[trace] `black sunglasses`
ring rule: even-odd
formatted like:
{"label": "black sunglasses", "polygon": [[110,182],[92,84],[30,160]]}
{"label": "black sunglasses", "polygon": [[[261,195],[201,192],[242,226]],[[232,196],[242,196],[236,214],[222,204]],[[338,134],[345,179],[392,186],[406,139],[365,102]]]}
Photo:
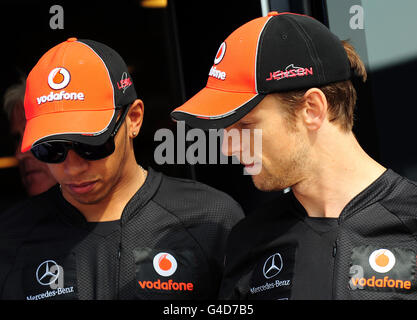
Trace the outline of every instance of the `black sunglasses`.
{"label": "black sunglasses", "polygon": [[105,143],[97,146],[84,143],[64,140],[53,140],[40,143],[32,147],[31,151],[38,160],[48,163],[60,163],[64,161],[70,149],[74,150],[80,157],[90,161],[102,159],[107,157],[113,153],[115,149],[114,137],[115,137],[125,118],[129,109],[129,105],[121,107],[121,115],[116,123],[115,128]]}

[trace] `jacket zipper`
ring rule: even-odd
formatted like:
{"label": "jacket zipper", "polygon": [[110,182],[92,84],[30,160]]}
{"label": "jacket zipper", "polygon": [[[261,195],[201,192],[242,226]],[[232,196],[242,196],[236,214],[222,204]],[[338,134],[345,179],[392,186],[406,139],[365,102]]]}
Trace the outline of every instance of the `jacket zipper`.
{"label": "jacket zipper", "polygon": [[120,277],[121,273],[120,271],[121,267],[121,263],[122,245],[122,223],[120,220],[120,232],[119,243],[117,253],[117,274],[116,293],[116,300],[118,300],[120,299],[119,295],[120,289],[119,291],[120,285]]}
{"label": "jacket zipper", "polygon": [[335,241],[334,241],[332,253],[333,261],[333,268],[332,273],[333,271],[332,278],[332,289],[331,296],[334,301],[335,295],[335,280],[336,266],[336,262],[337,248],[337,237]]}

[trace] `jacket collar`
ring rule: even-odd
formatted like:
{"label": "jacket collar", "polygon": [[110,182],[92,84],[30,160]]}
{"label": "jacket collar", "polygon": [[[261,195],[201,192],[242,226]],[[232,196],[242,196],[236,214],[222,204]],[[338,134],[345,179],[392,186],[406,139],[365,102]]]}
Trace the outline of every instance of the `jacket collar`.
{"label": "jacket collar", "polygon": [[[339,224],[352,216],[361,210],[379,201],[389,195],[396,186],[399,181],[403,178],[392,170],[388,169],[367,187],[348,202],[342,211],[338,219]],[[292,203],[296,209],[297,215],[302,219],[307,216],[306,210],[296,198],[291,190],[291,195]]]}
{"label": "jacket collar", "polygon": [[[137,214],[152,198],[159,188],[162,178],[162,174],[153,170],[150,166],[148,169],[148,174],[144,183],[133,196],[126,205],[122,213],[121,220],[121,224],[123,225]],[[87,221],[82,213],[64,198],[60,189],[59,184],[51,190],[52,194],[51,198],[54,202],[57,214],[65,223],[82,227],[87,227]]]}

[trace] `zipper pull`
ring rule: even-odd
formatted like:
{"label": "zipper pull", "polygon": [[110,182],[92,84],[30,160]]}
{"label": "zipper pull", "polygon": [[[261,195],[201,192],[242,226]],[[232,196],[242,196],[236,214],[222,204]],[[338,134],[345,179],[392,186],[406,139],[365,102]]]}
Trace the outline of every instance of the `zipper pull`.
{"label": "zipper pull", "polygon": [[121,245],[120,243],[118,250],[118,258],[120,261],[121,253],[121,249],[122,251]]}
{"label": "zipper pull", "polygon": [[335,241],[333,245],[333,247],[332,256],[335,257],[337,252],[337,242]]}

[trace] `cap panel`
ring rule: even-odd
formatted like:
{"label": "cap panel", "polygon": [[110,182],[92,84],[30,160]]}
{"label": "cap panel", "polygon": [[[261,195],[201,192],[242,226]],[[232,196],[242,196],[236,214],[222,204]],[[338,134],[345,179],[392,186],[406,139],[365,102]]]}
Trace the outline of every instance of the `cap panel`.
{"label": "cap panel", "polygon": [[258,40],[265,24],[270,17],[261,17],[253,20],[245,24],[236,30],[224,41],[225,45],[221,45],[215,57],[215,62],[210,70],[206,87],[226,91],[235,92],[256,93],[255,72],[256,56],[257,52]]}
{"label": "cap panel", "polygon": [[258,58],[258,89],[260,93],[282,92],[319,86],[333,82],[347,80],[350,76],[350,68],[346,53],[339,39],[334,35],[327,28],[312,17],[287,13],[279,15],[271,19],[262,35]]}
{"label": "cap panel", "polygon": [[312,77],[317,77],[319,69],[312,57],[312,51],[306,46],[307,40],[285,15],[281,14],[272,18],[270,22],[263,33],[259,49],[260,51],[258,58],[258,88],[259,92],[266,93],[290,90],[290,88],[308,86]]}
{"label": "cap panel", "polygon": [[92,40],[82,39],[77,40],[88,46],[98,55],[105,65],[109,75],[113,88],[115,106],[121,106],[129,104],[136,100],[137,96],[131,75],[129,74],[128,69],[123,59],[116,51],[104,44]]}
{"label": "cap panel", "polygon": [[104,65],[93,51],[85,45],[78,42],[64,42],[46,53],[32,70],[28,76],[25,97],[25,105],[26,117],[28,121],[35,117],[51,113],[59,112],[114,109],[113,95],[112,86],[106,69]]}
{"label": "cap panel", "polygon": [[[351,75],[350,64],[346,52],[340,39],[325,26],[320,23],[309,23],[305,19],[298,22],[303,29],[306,29],[313,44],[318,59],[322,67],[323,79],[320,84],[326,84],[339,81],[343,81],[349,79]],[[297,17],[293,18],[297,21]]]}

